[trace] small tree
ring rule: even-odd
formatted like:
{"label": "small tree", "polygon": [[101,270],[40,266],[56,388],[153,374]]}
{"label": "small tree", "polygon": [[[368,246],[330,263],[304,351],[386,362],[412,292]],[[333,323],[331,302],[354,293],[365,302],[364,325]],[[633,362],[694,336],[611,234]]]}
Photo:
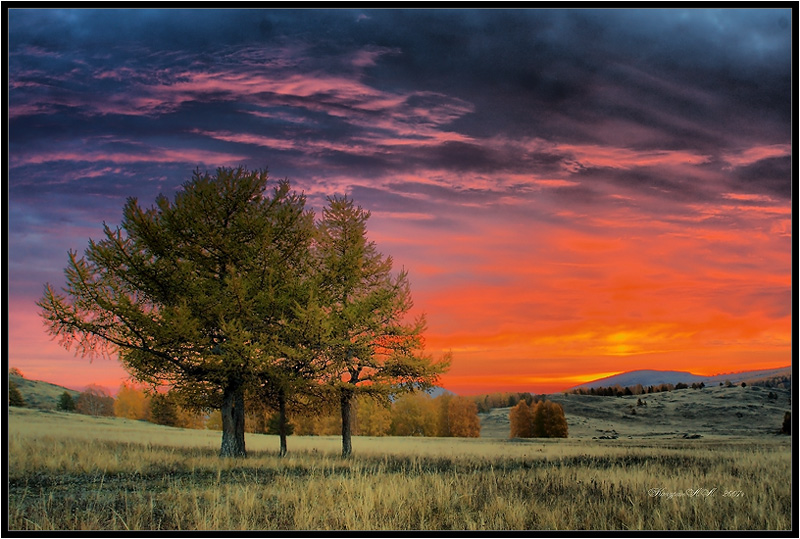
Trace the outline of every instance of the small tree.
{"label": "small tree", "polygon": [[543,401],[542,411],[545,437],[553,437],[564,438],[568,437],[568,427],[563,408],[561,404],[549,401]]}
{"label": "small tree", "polygon": [[535,437],[568,437],[568,425],[561,405],[547,400],[535,402],[531,409],[523,400],[510,412],[511,438],[518,437],[522,438]]}
{"label": "small tree", "polygon": [[531,408],[531,436],[536,438],[541,437],[546,437],[546,431],[544,409],[544,401],[540,400],[535,403]]}
{"label": "small tree", "polygon": [[427,394],[422,392],[415,392],[402,395],[393,403],[392,408],[390,434],[394,436],[435,436],[438,431],[438,420],[436,406],[433,399]]}
{"label": "small tree", "polygon": [[173,395],[166,393],[154,393],[149,400],[149,406],[148,417],[150,422],[161,425],[168,426],[178,426],[178,406]]}
{"label": "small tree", "polygon": [[354,430],[355,434],[365,436],[384,436],[388,434],[391,426],[391,407],[389,403],[369,396],[363,396],[358,398],[356,405],[356,424]]}
{"label": "small tree", "polygon": [[20,392],[17,386],[13,381],[9,381],[8,390],[8,402],[10,406],[25,407],[26,405],[25,401]]}
{"label": "small tree", "polygon": [[116,397],[114,401],[114,412],[117,417],[121,417],[138,420],[146,419],[148,415],[149,404],[148,402],[149,398],[142,389],[138,389],[123,383],[119,389]]}
{"label": "small tree", "polygon": [[510,438],[528,438],[533,436],[532,423],[532,412],[525,400],[521,400],[509,413],[510,427]]}
{"label": "small tree", "polygon": [[452,436],[451,425],[451,419],[449,411],[451,402],[454,397],[453,395],[445,393],[435,398],[434,401],[437,407],[438,421],[438,429],[437,436],[442,437],[448,437]]}
{"label": "small tree", "polygon": [[786,411],[784,415],[781,431],[782,434],[791,435],[791,412]]}
{"label": "small tree", "polygon": [[272,414],[267,421],[266,429],[266,433],[272,435],[278,435],[282,434],[286,436],[293,434],[294,428],[292,424],[287,422],[282,426],[282,417],[278,414]]}
{"label": "small tree", "polygon": [[480,437],[481,426],[479,418],[477,414],[477,405],[471,400],[465,397],[452,397],[447,404],[449,431],[449,436],[458,437]]}
{"label": "small tree", "polygon": [[58,405],[58,409],[67,412],[71,412],[75,411],[75,402],[73,398],[69,392],[65,391],[60,396]]}
{"label": "small tree", "polygon": [[352,405],[358,394],[397,395],[419,389],[424,390],[434,386],[440,374],[449,369],[449,356],[438,362],[423,354],[425,321],[422,315],[412,322],[404,320],[413,306],[407,274],[404,270],[393,276],[391,257],[384,257],[366,236],[366,223],[370,214],[347,198],[330,197],[318,226],[317,247],[320,303],[327,316],[327,333],[324,340],[325,378],[338,396],[342,419],[342,457],[348,457],[352,451]]}
{"label": "small tree", "polygon": [[79,395],[75,403],[75,407],[77,412],[82,414],[96,416],[114,416],[114,400],[105,389],[95,385],[90,385]]}

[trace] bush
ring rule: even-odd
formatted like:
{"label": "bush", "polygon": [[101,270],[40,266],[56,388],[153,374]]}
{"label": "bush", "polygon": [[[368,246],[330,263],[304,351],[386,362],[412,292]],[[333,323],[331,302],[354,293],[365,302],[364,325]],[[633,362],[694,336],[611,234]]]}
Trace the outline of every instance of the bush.
{"label": "bush", "polygon": [[446,400],[446,407],[448,431],[446,436],[459,437],[480,437],[480,433],[481,427],[476,404],[468,398],[455,396]]}
{"label": "bush", "polygon": [[509,413],[510,427],[510,438],[527,438],[532,437],[532,416],[530,408],[524,400],[521,400],[515,407],[511,409]]}
{"label": "bush", "polygon": [[25,401],[16,385],[13,381],[9,381],[8,392],[8,402],[10,406],[24,407],[26,405]]}
{"label": "bush", "polygon": [[154,393],[149,400],[149,406],[148,417],[150,422],[161,425],[168,426],[178,426],[178,413],[177,406],[172,395],[163,393]]}
{"label": "bush", "polygon": [[110,396],[106,390],[97,386],[88,386],[86,390],[79,395],[75,403],[75,408],[78,413],[95,416],[114,416],[114,399]]}
{"label": "bush", "polygon": [[[275,435],[280,434],[280,415],[276,413],[276,414],[271,415],[267,421],[266,430],[266,434]],[[294,425],[287,420],[285,427],[286,435],[292,435],[294,432]]]}
{"label": "bush", "polygon": [[65,391],[60,397],[58,405],[58,409],[62,411],[71,412],[75,411],[76,406],[74,400],[69,392]]}
{"label": "bush", "polygon": [[561,404],[545,400],[536,403],[533,407],[529,407],[523,400],[509,412],[511,426],[510,437],[515,438],[544,437],[568,437],[568,426]]}
{"label": "bush", "polygon": [[782,434],[791,435],[791,412],[786,411],[784,417],[781,432]]}

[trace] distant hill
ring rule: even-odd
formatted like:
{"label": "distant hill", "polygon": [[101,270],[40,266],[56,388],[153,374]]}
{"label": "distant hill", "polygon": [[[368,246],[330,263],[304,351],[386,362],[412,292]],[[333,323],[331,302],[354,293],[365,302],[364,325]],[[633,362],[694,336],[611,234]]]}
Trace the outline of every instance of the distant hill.
{"label": "distant hill", "polygon": [[58,385],[36,380],[31,380],[13,374],[9,374],[9,381],[13,381],[19,390],[25,402],[27,407],[47,409],[56,409],[58,405],[61,395],[66,391],[75,399],[81,392]]}
{"label": "distant hill", "polygon": [[430,395],[431,397],[435,398],[443,394],[454,395],[452,392],[444,388],[438,386],[434,386],[434,387],[427,391],[426,393]]}
{"label": "distant hill", "polygon": [[690,384],[694,383],[715,384],[728,381],[734,384],[738,383],[784,376],[791,377],[792,370],[790,366],[782,368],[767,370],[747,371],[709,376],[698,375],[685,371],[655,370],[635,370],[599,379],[570,388],[569,389],[607,387],[618,384],[622,387],[634,386],[640,384],[646,387],[652,385],[685,383]]}
{"label": "distant hill", "polygon": [[[617,438],[684,439],[688,438],[723,439],[727,437],[776,436],[782,425],[785,412],[791,410],[791,389],[785,387],[767,388],[749,384],[745,388],[740,385],[722,386],[711,383],[700,389],[685,389],[651,394],[614,397],[558,393],[547,395],[547,399],[562,405],[568,422],[570,438]],[[510,433],[510,407],[493,409],[479,414],[481,425],[481,437],[508,438]]]}

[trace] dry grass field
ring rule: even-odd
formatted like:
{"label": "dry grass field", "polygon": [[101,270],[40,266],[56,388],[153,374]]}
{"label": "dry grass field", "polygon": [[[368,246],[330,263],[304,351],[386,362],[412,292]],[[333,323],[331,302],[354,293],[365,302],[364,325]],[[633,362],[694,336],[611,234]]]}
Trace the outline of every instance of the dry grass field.
{"label": "dry grass field", "polygon": [[220,432],[176,429],[135,421],[11,408],[8,417],[9,500],[8,529],[23,530],[499,530],[786,530],[791,528],[792,460],[790,437],[772,435],[683,438],[630,438],[594,440],[590,437],[538,440],[353,437],[354,457],[344,460],[339,457],[340,441],[337,437],[289,437],[289,457],[277,458],[277,437],[247,434],[248,459],[218,459]]}

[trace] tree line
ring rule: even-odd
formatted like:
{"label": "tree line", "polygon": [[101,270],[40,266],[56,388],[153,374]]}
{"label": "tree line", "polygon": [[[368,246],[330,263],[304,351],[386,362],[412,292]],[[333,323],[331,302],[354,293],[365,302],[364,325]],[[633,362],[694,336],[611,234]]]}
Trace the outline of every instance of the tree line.
{"label": "tree line", "polygon": [[605,387],[580,388],[572,389],[570,393],[582,395],[607,396],[620,397],[624,396],[650,394],[691,388],[692,389],[702,389],[707,386],[702,382],[696,382],[689,384],[680,382],[676,384],[666,383],[645,386],[641,384],[637,384],[633,386],[627,386],[623,387],[619,384]]}
{"label": "tree line", "polygon": [[[353,435],[378,436],[480,437],[480,422],[476,405],[470,398],[447,394],[432,397],[424,392],[406,393],[390,403],[382,403],[366,395],[357,397],[353,406],[352,429]],[[204,412],[183,408],[178,396],[171,392],[152,392],[123,383],[114,397],[98,386],[89,386],[74,399],[69,392],[62,393],[57,408],[62,411],[73,412],[96,416],[112,416],[144,421],[167,426],[197,429],[222,430],[220,410]],[[333,405],[308,413],[294,412],[288,416],[287,435],[333,435],[341,432],[341,416]],[[279,434],[279,414],[263,402],[249,402],[244,431],[259,434]]]}
{"label": "tree line", "polygon": [[80,354],[117,356],[134,381],[156,388],[169,388],[185,409],[220,411],[222,429],[221,456],[245,457],[245,420],[248,402],[264,403],[279,414],[280,455],[286,454],[287,416],[292,410],[309,411],[336,404],[341,416],[342,456],[351,455],[352,409],[358,396],[367,396],[385,404],[405,393],[431,388],[449,367],[450,355],[435,359],[424,351],[425,316],[409,319],[413,305],[407,271],[394,272],[392,257],[381,254],[367,235],[368,212],[345,196],[330,196],[320,216],[307,207],[304,194],[293,191],[288,181],[280,181],[270,190],[267,172],[240,168],[219,168],[214,175],[196,171],[171,200],[161,194],[151,207],[142,207],[134,197],[126,201],[120,226],[103,225],[102,239],[90,241],[82,257],[70,250],[63,289],[48,283],[38,303],[49,332]]}

